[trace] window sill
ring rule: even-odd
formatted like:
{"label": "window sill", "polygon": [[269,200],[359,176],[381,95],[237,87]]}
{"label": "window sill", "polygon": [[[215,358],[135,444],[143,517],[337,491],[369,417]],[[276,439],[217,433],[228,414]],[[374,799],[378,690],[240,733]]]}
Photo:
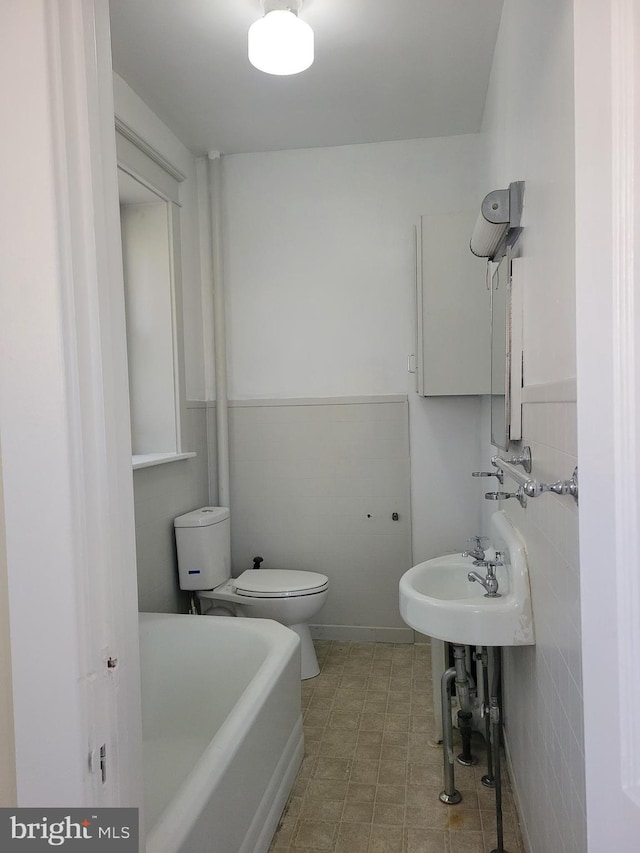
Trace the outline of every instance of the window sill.
{"label": "window sill", "polygon": [[132,457],[132,464],[133,470],[154,466],[185,459],[196,457],[196,452],[183,452],[179,453],[173,452],[168,453],[157,453],[134,455]]}

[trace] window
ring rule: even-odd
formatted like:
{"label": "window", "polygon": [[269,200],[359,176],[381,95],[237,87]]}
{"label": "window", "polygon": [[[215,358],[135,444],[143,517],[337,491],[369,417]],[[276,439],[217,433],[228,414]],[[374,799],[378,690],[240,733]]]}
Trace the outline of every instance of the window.
{"label": "window", "polygon": [[[179,318],[179,205],[165,192],[173,181],[177,197],[177,183],[167,174],[160,190],[138,172],[148,159],[139,149],[136,154],[135,171],[122,161],[120,140],[118,173],[124,282],[132,446],[134,468],[185,457],[181,443],[181,388],[180,350],[181,340]],[[149,172],[152,178],[158,166],[149,160]]]}

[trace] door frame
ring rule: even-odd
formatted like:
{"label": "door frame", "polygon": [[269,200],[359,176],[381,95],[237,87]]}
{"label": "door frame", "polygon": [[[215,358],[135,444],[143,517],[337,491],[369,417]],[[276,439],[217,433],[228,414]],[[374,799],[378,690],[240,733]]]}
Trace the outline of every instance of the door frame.
{"label": "door frame", "polygon": [[578,439],[580,466],[580,560],[585,770],[588,850],[597,853],[606,849],[636,851],[640,828],[640,735],[632,717],[640,699],[637,662],[640,651],[640,528],[638,484],[640,480],[640,313],[638,264],[640,257],[638,223],[640,219],[640,10],[633,0],[574,0],[576,171],[576,276]]}
{"label": "door frame", "polygon": [[[0,144],[4,188],[0,224],[7,251],[3,251],[0,300],[0,419],[15,735],[17,802],[18,806],[138,806],[142,804],[140,695],[135,544],[124,308],[120,243],[108,0],[23,0],[3,6],[2,88],[3,114],[11,117]],[[107,765],[106,782],[100,771],[99,751],[105,745]]]}

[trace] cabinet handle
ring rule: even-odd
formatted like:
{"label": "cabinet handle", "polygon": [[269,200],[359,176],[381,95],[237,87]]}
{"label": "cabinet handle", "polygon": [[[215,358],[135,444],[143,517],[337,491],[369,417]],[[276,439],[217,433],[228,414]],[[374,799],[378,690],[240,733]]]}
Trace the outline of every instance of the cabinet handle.
{"label": "cabinet handle", "polygon": [[407,371],[412,374],[416,374],[416,360],[414,354],[410,354],[407,358]]}

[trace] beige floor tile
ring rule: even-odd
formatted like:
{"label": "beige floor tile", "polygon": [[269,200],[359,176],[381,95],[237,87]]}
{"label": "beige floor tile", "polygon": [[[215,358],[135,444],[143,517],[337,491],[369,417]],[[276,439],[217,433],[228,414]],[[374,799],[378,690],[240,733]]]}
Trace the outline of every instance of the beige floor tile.
{"label": "beige floor tile", "polygon": [[448,829],[448,822],[447,807],[441,803],[437,800],[428,800],[420,805],[416,806],[407,805],[405,809],[405,825],[408,827],[419,828]]}
{"label": "beige floor tile", "polygon": [[408,747],[385,744],[383,744],[380,756],[381,760],[388,760],[401,761],[406,764],[408,760]]}
{"label": "beige floor tile", "polygon": [[334,846],[334,842],[337,835],[338,824],[336,823],[317,821],[298,821],[296,830],[293,842],[295,846],[302,848],[311,848],[315,850],[332,850]]}
{"label": "beige floor tile", "polygon": [[406,802],[406,791],[407,789],[405,785],[393,785],[379,784],[376,788],[375,798],[377,803],[382,803],[404,805]]}
{"label": "beige floor tile", "polygon": [[359,728],[361,714],[357,711],[349,711],[335,710],[335,707],[329,718],[328,724],[328,728],[337,729],[344,729],[353,731]]}
{"label": "beige floor tile", "polygon": [[360,675],[343,674],[340,678],[339,684],[339,688],[357,690],[355,689],[364,690],[367,686],[367,677]]}
{"label": "beige floor tile", "polygon": [[442,788],[443,774],[442,766],[426,764],[420,765],[409,762],[408,767],[408,778],[409,784],[416,785],[422,785],[436,787],[440,785]]}
{"label": "beige floor tile", "polygon": [[395,826],[404,826],[404,805],[383,803],[376,801],[373,814],[373,824]]}
{"label": "beige floor tile", "polygon": [[[317,753],[319,757],[340,757],[352,759],[356,757],[356,745],[355,741],[345,741],[343,745],[327,739],[324,739],[318,746]],[[342,732],[346,734],[343,730],[331,730],[335,732]]]}
{"label": "beige floor tile", "polygon": [[350,823],[369,824],[372,822],[374,807],[374,802],[367,802],[347,801],[344,806],[342,817],[342,823]]}
{"label": "beige floor tile", "polygon": [[381,746],[383,742],[384,738],[383,732],[377,731],[361,730],[358,735],[358,745],[362,744],[365,745],[376,745]]}
{"label": "beige floor tile", "polygon": [[372,828],[369,843],[369,853],[402,853],[403,849],[403,831],[402,827],[386,826],[378,826],[374,825]]}
{"label": "beige floor tile", "polygon": [[407,771],[408,765],[402,761],[397,761],[381,760],[378,778],[378,783],[395,785],[400,784],[406,784],[407,780]]}
{"label": "beige floor tile", "polygon": [[428,786],[424,784],[416,784],[408,783],[406,791],[406,799],[407,805],[420,807],[430,802],[439,802],[438,798],[443,786],[440,784],[437,786]]}
{"label": "beige floor tile", "polygon": [[448,824],[450,830],[463,831],[482,831],[482,825],[479,810],[463,801],[461,804],[448,806]]}
{"label": "beige floor tile", "polygon": [[387,696],[386,692],[381,694],[375,691],[367,694],[363,704],[363,713],[375,713],[384,715],[386,713],[387,705]]}
{"label": "beige floor tile", "polygon": [[350,781],[348,787],[346,797],[346,802],[366,802],[373,803],[376,797],[377,788],[375,784],[369,783],[363,783]]}
{"label": "beige floor tile", "polygon": [[316,759],[316,763],[312,770],[313,777],[317,779],[338,780],[347,781],[351,770],[352,761],[349,759],[341,759],[337,758],[320,756]]}
{"label": "beige floor tile", "polygon": [[352,766],[350,779],[354,782],[360,782],[370,784],[377,784],[380,766],[380,761],[368,760],[354,760]]}
{"label": "beige floor tile", "polygon": [[[302,684],[305,738],[305,759],[270,849],[274,853],[470,853],[487,853],[495,847],[495,792],[479,784],[487,757],[483,739],[474,732],[471,750],[479,757],[479,764],[471,769],[456,765],[456,785],[464,797],[458,806],[446,806],[437,799],[443,787],[441,747],[429,746],[434,727],[430,674],[430,646],[322,642],[316,647],[321,667],[320,675]],[[511,853],[524,853],[508,776],[503,772],[503,804],[505,847]],[[459,735],[456,729],[454,750],[461,751]]]}
{"label": "beige floor tile", "polygon": [[386,716],[384,712],[371,712],[366,710],[361,714],[360,721],[360,729],[363,731],[369,730],[370,731],[377,731],[381,732],[384,730],[385,716]]}
{"label": "beige floor tile", "polygon": [[343,823],[339,826],[335,849],[336,853],[367,853],[369,846],[369,840],[371,832],[371,824]]}
{"label": "beige floor tile", "polygon": [[337,823],[341,820],[344,802],[340,800],[314,799],[307,796],[303,799],[301,808],[298,816],[298,820],[313,821],[321,821]]}
{"label": "beige floor tile", "polygon": [[393,656],[393,647],[389,644],[376,644],[374,650],[374,659],[378,659],[391,660]]}
{"label": "beige floor tile", "polygon": [[383,746],[391,746],[408,747],[409,739],[409,733],[406,731],[395,732],[391,731],[384,731],[382,739]]}
{"label": "beige floor tile", "polygon": [[330,711],[333,705],[334,697],[320,694],[315,694],[309,699],[308,710],[313,711]]}
{"label": "beige floor tile", "polygon": [[483,836],[481,832],[450,831],[449,835],[450,847],[451,853],[485,853],[485,849]]}
{"label": "beige floor tile", "polygon": [[391,684],[390,676],[372,675],[368,679],[368,686],[369,690],[378,691],[389,691]]}
{"label": "beige floor tile", "polygon": [[406,830],[405,841],[405,849],[406,853],[445,853],[446,849],[445,845],[446,843],[447,835],[444,831],[424,829],[414,829],[410,828]]}
{"label": "beige floor tile", "polygon": [[310,779],[305,790],[305,794],[311,798],[316,799],[345,800],[347,792],[347,781]]}
{"label": "beige floor tile", "polygon": [[402,714],[390,713],[387,709],[384,725],[384,731],[394,732],[408,732],[410,716],[409,714]]}
{"label": "beige floor tile", "polygon": [[315,710],[310,708],[305,713],[303,719],[304,726],[309,726],[313,728],[323,727],[327,725],[331,713],[329,709]]}

